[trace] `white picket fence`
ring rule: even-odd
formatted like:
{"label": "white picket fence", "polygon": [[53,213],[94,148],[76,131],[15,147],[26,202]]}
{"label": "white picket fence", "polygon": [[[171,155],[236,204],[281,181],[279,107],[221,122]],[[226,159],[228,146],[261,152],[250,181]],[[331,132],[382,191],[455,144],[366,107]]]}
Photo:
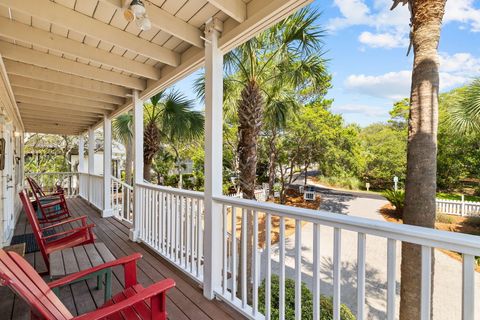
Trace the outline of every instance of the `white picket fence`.
{"label": "white picket fence", "polygon": [[454,200],[436,199],[436,208],[437,212],[442,213],[454,215],[465,216],[471,216],[480,215],[480,202],[465,201],[463,197],[461,198],[464,200]]}

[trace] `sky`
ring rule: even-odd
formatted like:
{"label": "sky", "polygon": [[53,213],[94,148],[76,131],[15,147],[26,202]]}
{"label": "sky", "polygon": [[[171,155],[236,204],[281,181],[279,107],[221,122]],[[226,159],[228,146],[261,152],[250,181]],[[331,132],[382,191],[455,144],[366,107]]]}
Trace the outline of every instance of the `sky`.
{"label": "sky", "polygon": [[[393,11],[389,11],[393,0],[316,0],[311,6],[323,12],[317,22],[327,32],[324,39],[326,52],[324,56],[328,61],[328,68],[332,76],[332,87],[326,97],[333,100],[332,112],[342,114],[347,123],[356,123],[364,127],[375,122],[386,121],[389,117],[388,113],[394,102],[409,96],[413,55],[406,56],[409,40],[409,7],[400,5]],[[475,77],[480,77],[480,0],[448,0],[444,20],[439,48],[440,64],[440,91],[445,92],[468,83]],[[176,83],[175,87],[193,99],[192,81],[199,76],[198,72]],[[198,108],[202,107],[198,100]]]}

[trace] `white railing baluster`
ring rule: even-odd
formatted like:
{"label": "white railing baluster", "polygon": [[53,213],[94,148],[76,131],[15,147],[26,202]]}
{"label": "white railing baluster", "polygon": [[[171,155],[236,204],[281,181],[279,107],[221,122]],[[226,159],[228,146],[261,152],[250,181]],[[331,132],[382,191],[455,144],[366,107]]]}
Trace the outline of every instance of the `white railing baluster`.
{"label": "white railing baluster", "polygon": [[185,242],[184,241],[185,234],[184,225],[184,197],[180,196],[179,199],[179,213],[180,217],[179,220],[179,236],[180,240],[179,244],[180,248],[179,252],[180,256],[179,263],[183,266],[185,262],[184,255],[185,254],[184,249]]}
{"label": "white railing baluster", "polygon": [[363,320],[365,316],[365,285],[366,263],[366,235],[363,233],[358,233],[357,254],[357,320]]}
{"label": "white railing baluster", "polygon": [[251,273],[253,277],[253,292],[252,296],[253,300],[253,315],[256,316],[258,309],[258,279],[259,277],[258,272],[259,268],[258,253],[257,255],[258,247],[258,213],[255,209],[253,212],[253,221],[254,225],[253,234],[253,259],[252,263],[253,263],[252,269],[253,269]]}
{"label": "white railing baluster", "polygon": [[334,228],[334,234],[333,269],[333,320],[340,320],[341,287],[341,229],[337,228]]}
{"label": "white railing baluster", "polygon": [[462,320],[475,320],[475,258],[473,255],[463,254],[463,262],[462,273],[463,277],[462,294]]}
{"label": "white railing baluster", "polygon": [[392,239],[388,239],[387,246],[387,320],[395,320],[395,314],[396,284],[396,241]]}
{"label": "white railing baluster", "polygon": [[302,264],[301,260],[302,256],[302,241],[301,230],[302,232],[301,224],[301,220],[297,219],[295,221],[295,320],[301,320],[302,314],[301,294],[302,274]]}
{"label": "white railing baluster", "polygon": [[240,258],[241,266],[241,295],[242,305],[245,309],[247,302],[247,240],[248,236],[247,217],[248,211],[242,208],[241,215],[242,226],[241,237],[241,260]]}
{"label": "white railing baluster", "polygon": [[279,283],[279,316],[280,320],[284,320],[285,318],[285,260],[285,219],[282,215],[280,218],[280,238],[279,251],[280,249],[279,256],[280,272]]}
{"label": "white railing baluster", "polygon": [[191,198],[190,201],[190,260],[189,258],[190,263],[189,267],[190,271],[190,273],[193,273],[194,257],[194,205],[195,199]]}
{"label": "white railing baluster", "polygon": [[266,234],[265,238],[266,246],[265,252],[266,260],[266,277],[265,298],[265,311],[266,309],[265,318],[267,320],[271,320],[271,214],[266,212],[266,224],[265,226],[266,230]]}
{"label": "white railing baluster", "polygon": [[431,264],[432,257],[432,248],[427,246],[421,246],[421,259],[422,263],[421,270],[421,320],[431,320],[431,285],[432,263]]}
{"label": "white railing baluster", "polygon": [[223,223],[223,235],[224,233],[223,242],[223,266],[222,270],[223,282],[222,287],[223,295],[226,295],[227,289],[227,278],[228,274],[227,263],[228,258],[227,249],[228,233],[227,224],[228,222],[227,209],[225,205],[222,205]]}
{"label": "white railing baluster", "polygon": [[236,296],[237,268],[237,264],[236,260],[237,256],[236,230],[236,209],[235,207],[231,207],[232,211],[231,220],[232,232],[231,230],[232,246],[231,244],[232,252],[232,265],[231,263],[232,267],[231,274],[232,282],[231,301],[235,300]]}
{"label": "white railing baluster", "polygon": [[313,320],[320,320],[320,225],[314,222],[313,227]]}
{"label": "white railing baluster", "polygon": [[199,277],[202,271],[201,268],[201,262],[203,253],[202,244],[203,231],[202,226],[202,210],[203,204],[202,200],[198,200],[197,211],[197,277]]}

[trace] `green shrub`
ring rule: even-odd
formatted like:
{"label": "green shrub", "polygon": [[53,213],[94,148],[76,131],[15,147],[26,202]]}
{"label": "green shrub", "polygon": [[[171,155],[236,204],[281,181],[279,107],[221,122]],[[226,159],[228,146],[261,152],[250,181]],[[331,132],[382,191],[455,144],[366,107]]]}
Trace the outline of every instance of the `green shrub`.
{"label": "green shrub", "polygon": [[448,224],[452,224],[456,221],[454,217],[450,215],[438,212],[436,215],[436,222]]}
{"label": "green shrub", "polygon": [[[286,279],[285,284],[285,319],[290,320],[295,319],[295,281],[291,279]],[[308,320],[313,319],[313,295],[303,281],[301,286],[302,308],[302,320]],[[271,319],[279,319],[279,312],[278,308],[279,304],[279,277],[276,275],[272,275],[271,280]],[[321,315],[320,320],[333,320],[333,298],[321,295],[320,302]],[[354,320],[356,319],[352,312],[345,304],[341,304],[340,316],[341,320]],[[265,279],[259,289],[259,308],[262,313],[266,313],[265,306]]]}
{"label": "green shrub", "polygon": [[475,257],[477,265],[480,266],[480,256],[477,256]]}
{"label": "green shrub", "polygon": [[364,185],[358,178],[354,177],[333,177],[319,176],[318,178],[320,182],[326,184],[330,186],[346,189],[351,190],[357,190],[361,189]]}
{"label": "green shrub", "polygon": [[480,228],[480,216],[470,216],[466,218],[463,223],[472,227]]}
{"label": "green shrub", "polygon": [[390,190],[385,190],[382,194],[395,208],[397,213],[401,216],[403,213],[404,206],[405,202],[405,194],[404,190],[400,190],[394,191],[396,190],[388,189]]}

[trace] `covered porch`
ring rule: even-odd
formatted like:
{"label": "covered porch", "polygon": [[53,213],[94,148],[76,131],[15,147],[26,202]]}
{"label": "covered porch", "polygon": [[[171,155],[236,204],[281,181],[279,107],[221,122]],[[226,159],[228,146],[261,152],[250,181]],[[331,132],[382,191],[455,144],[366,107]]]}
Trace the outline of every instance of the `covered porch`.
{"label": "covered porch", "polygon": [[[143,286],[147,286],[166,278],[171,278],[175,280],[177,286],[169,293],[167,310],[170,319],[238,319],[242,317],[238,312],[220,301],[206,299],[202,293],[201,287],[186,276],[174,268],[167,262],[147,247],[138,243],[129,241],[128,235],[131,224],[112,218],[102,219],[97,209],[92,208],[85,200],[78,198],[68,199],[68,204],[74,216],[87,215],[89,220],[96,224],[95,233],[100,241],[106,244],[115,257],[119,258],[137,252],[142,254],[143,258],[139,265],[138,277]],[[94,310],[103,304],[103,295],[95,289],[96,283],[90,280],[86,282],[79,283],[63,288],[60,293],[61,298],[73,315],[79,315]],[[29,309],[23,300],[17,297],[5,287],[0,287],[0,313],[4,319],[30,319]],[[39,251],[27,253],[25,257],[40,273],[47,269]],[[31,233],[31,227],[28,222],[25,215],[21,215],[13,234],[18,235]],[[114,293],[122,288],[123,272],[120,268],[115,270],[112,282]]]}
{"label": "covered porch", "polygon": [[[20,214],[17,193],[24,188],[23,134],[32,132],[79,136],[79,172],[57,173],[70,176],[71,205],[75,214],[87,214],[97,226],[96,233],[117,257],[139,251],[145,256],[140,265],[140,280],[146,283],[167,277],[175,278],[178,286],[169,296],[168,306],[171,319],[201,318],[222,319],[234,318],[269,319],[278,310],[280,320],[293,311],[297,320],[302,318],[302,281],[307,282],[312,295],[312,319],[320,319],[321,294],[332,296],[332,318],[339,320],[343,303],[351,308],[357,319],[366,319],[375,310],[382,319],[396,319],[398,314],[400,282],[399,254],[401,242],[414,243],[422,247],[421,319],[431,319],[431,312],[472,320],[480,317],[480,305],[475,297],[480,285],[473,260],[480,254],[478,237],[304,209],[227,197],[222,193],[223,54],[310,2],[306,0],[233,0],[143,1],[152,27],[146,31],[124,19],[125,2],[120,0],[57,1],[43,0],[0,0],[0,94],[4,114],[0,124],[5,142],[5,169],[2,175],[2,243],[7,245],[13,233],[28,233],[28,226]],[[153,185],[143,180],[143,102],[203,66],[205,70],[205,193]],[[112,118],[129,111],[133,112],[134,178],[131,186],[112,176]],[[449,292],[443,288],[432,289],[432,258],[437,249],[448,250],[459,254],[458,292]],[[97,304],[95,293],[82,284],[63,292],[63,302],[80,314]],[[28,313],[20,301],[2,288],[0,310],[17,320]],[[102,127],[104,156],[101,175],[95,173],[95,130]],[[356,247],[353,272],[345,273],[342,250],[345,246]],[[370,286],[371,268],[386,264],[386,276],[379,280],[379,288]],[[368,257],[377,258],[378,252],[369,253],[367,245],[373,241],[381,241],[384,246],[380,258],[367,261]],[[286,289],[287,279],[294,280],[294,302],[286,305],[291,296]],[[452,295],[448,304],[435,303],[435,295]],[[27,256],[39,271],[44,268],[35,254]],[[250,219],[253,227],[251,243],[245,234]],[[329,285],[325,286],[322,271],[328,269]],[[332,258],[326,268],[324,257],[327,251]],[[379,302],[373,309],[371,302],[371,292]],[[346,285],[353,294],[344,294]],[[86,133],[89,147],[84,148]],[[88,171],[84,158],[88,153]],[[45,175],[33,173],[41,180]],[[271,282],[278,277],[278,285]]]}

